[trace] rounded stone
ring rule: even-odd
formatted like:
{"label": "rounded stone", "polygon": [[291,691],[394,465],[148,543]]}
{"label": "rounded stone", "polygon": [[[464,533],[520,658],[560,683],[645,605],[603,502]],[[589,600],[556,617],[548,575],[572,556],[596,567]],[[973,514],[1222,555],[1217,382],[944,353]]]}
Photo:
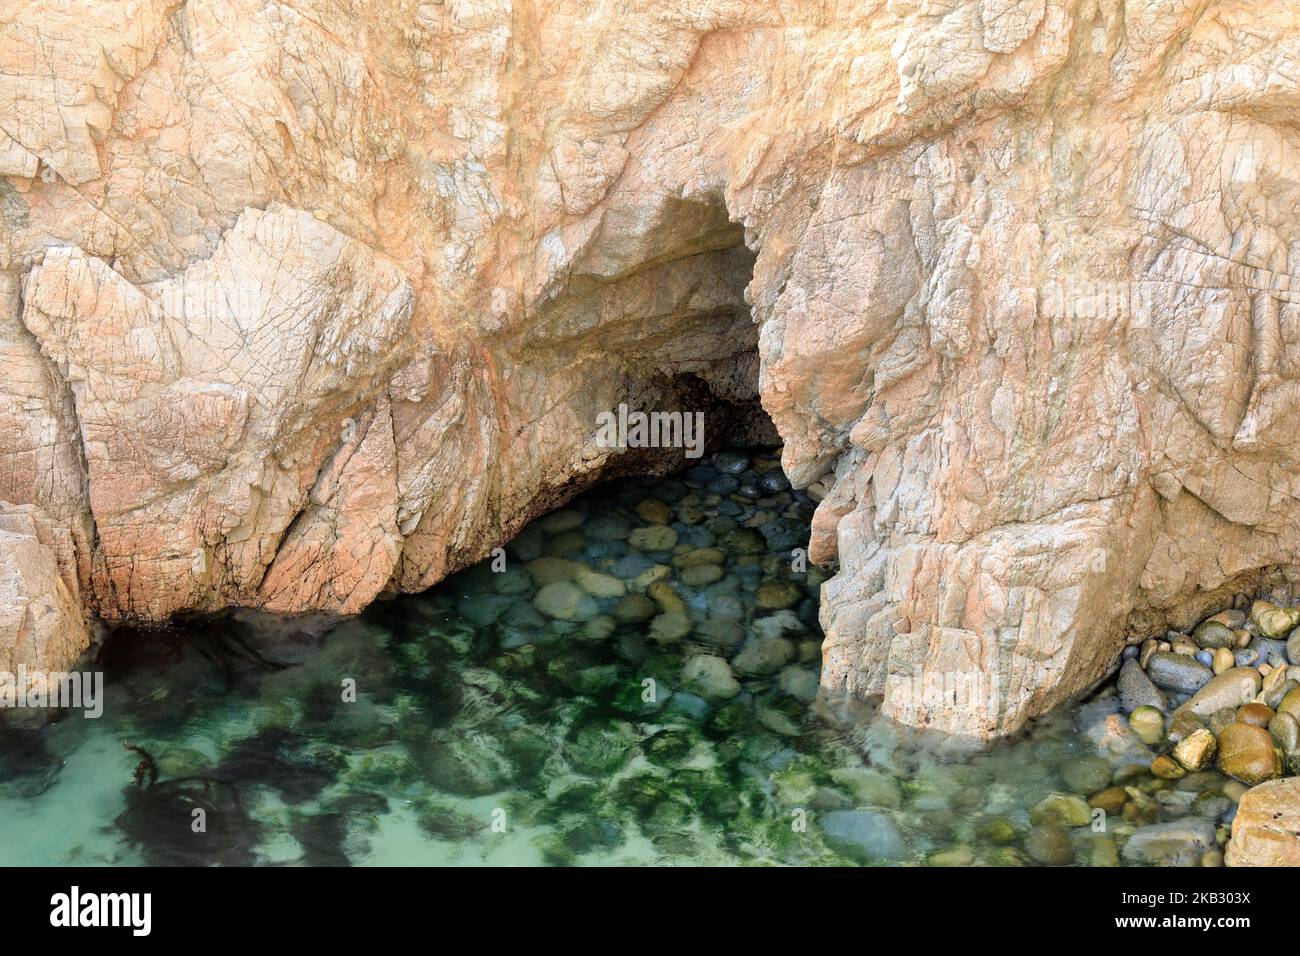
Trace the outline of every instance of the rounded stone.
{"label": "rounded stone", "polygon": [[745,471],[749,464],[749,458],[738,451],[724,450],[713,455],[713,463],[715,468],[724,474],[735,475]]}
{"label": "rounded stone", "polygon": [[1054,866],[1064,866],[1074,862],[1074,851],[1066,830],[1059,825],[1047,824],[1033,827],[1025,838],[1024,845],[1025,850],[1033,860],[1043,865]]}
{"label": "rounded stone", "polygon": [[1282,762],[1277,749],[1268,731],[1262,728],[1242,723],[1234,723],[1223,730],[1218,737],[1218,766],[1222,772],[1249,785],[1254,785],[1279,776],[1282,769]]}
{"label": "rounded stone", "polygon": [[666,525],[672,522],[674,516],[671,508],[664,502],[653,498],[649,498],[638,502],[634,509],[636,513],[642,520],[655,525]]}
{"label": "rounded stone", "polygon": [[725,560],[725,552],[715,547],[695,549],[675,556],[672,561],[673,566],[679,569],[683,569],[704,564],[722,564]]}
{"label": "rounded stone", "polygon": [[1267,728],[1272,737],[1285,754],[1290,755],[1300,752],[1300,721],[1292,714],[1288,712],[1282,712],[1274,715]]}
{"label": "rounded stone", "polygon": [[1287,713],[1300,720],[1300,686],[1288,691],[1278,704],[1276,709],[1280,713]]}
{"label": "rounded stone", "polygon": [[1095,809],[1101,809],[1108,815],[1115,815],[1120,813],[1128,799],[1128,794],[1125,788],[1119,786],[1109,787],[1094,794],[1089,799],[1089,806]]}
{"label": "rounded stone", "polygon": [[676,546],[678,539],[678,534],[673,528],[663,524],[634,529],[631,533],[628,540],[631,547],[644,552],[668,551]]}
{"label": "rounded stone", "polygon": [[626,584],[617,577],[592,570],[584,567],[575,574],[575,583],[588,594],[596,598],[615,598],[624,596],[627,591]]}
{"label": "rounded stone", "polygon": [[1144,706],[1152,707],[1162,712],[1166,709],[1167,705],[1164,695],[1149,679],[1137,660],[1131,659],[1124,662],[1119,673],[1117,685],[1122,709],[1127,713],[1131,713],[1138,708]]}
{"label": "rounded stone", "polygon": [[1210,619],[1199,624],[1192,634],[1192,639],[1199,647],[1209,649],[1230,648],[1236,645],[1236,636],[1233,629],[1220,621]]}
{"label": "rounded stone", "polygon": [[1158,778],[1168,780],[1177,779],[1185,775],[1186,771],[1178,762],[1168,755],[1162,755],[1155,758],[1150,767],[1151,773]]}
{"label": "rounded stone", "polygon": [[1091,811],[1087,802],[1082,798],[1073,794],[1051,793],[1030,810],[1030,821],[1034,825],[1054,824],[1067,827],[1076,827],[1087,826],[1091,820]]}
{"label": "rounded stone", "polygon": [[759,609],[770,610],[778,610],[790,607],[799,602],[802,596],[800,589],[795,585],[787,581],[769,580],[760,585],[755,594],[755,600]]}
{"label": "rounded stone", "polygon": [[556,581],[542,587],[533,599],[533,605],[539,612],[551,618],[565,621],[584,620],[595,615],[597,610],[593,599],[574,583],[567,581]]}
{"label": "rounded stone", "polygon": [[1146,667],[1148,676],[1158,687],[1180,693],[1193,693],[1208,683],[1214,676],[1212,671],[1189,657],[1168,651],[1156,651],[1150,655]]}
{"label": "rounded stone", "polygon": [[1133,710],[1129,717],[1130,727],[1144,744],[1151,746],[1158,744],[1165,734],[1165,719],[1163,714],[1153,706],[1143,705]]}
{"label": "rounded stone", "polygon": [[724,576],[725,572],[721,566],[716,564],[701,564],[688,567],[682,570],[680,574],[680,581],[688,587],[702,587],[720,580]]}
{"label": "rounded stone", "polygon": [[1104,757],[1094,756],[1086,756],[1073,759],[1064,764],[1061,769],[1061,774],[1068,788],[1075,793],[1084,794],[1094,793],[1103,789],[1110,783],[1111,775],[1109,762]]}
{"label": "rounded stone", "polygon": [[1226,707],[1236,708],[1252,700],[1262,687],[1260,673],[1252,668],[1235,667],[1222,674],[1215,676],[1201,687],[1182,707],[1201,716],[1206,716]]}
{"label": "rounded stone", "polygon": [[1236,658],[1232,650],[1225,648],[1218,648],[1213,653],[1210,664],[1212,669],[1216,675],[1224,673],[1237,665]]}
{"label": "rounded stone", "polygon": [[1260,727],[1267,727],[1274,716],[1274,711],[1265,705],[1257,702],[1253,702],[1244,705],[1237,710],[1235,716],[1236,720],[1249,725]]}
{"label": "rounded stone", "polygon": [[690,633],[692,626],[690,619],[685,613],[675,612],[667,612],[656,616],[651,622],[648,634],[649,638],[658,643],[672,643],[680,640]]}
{"label": "rounded stone", "polygon": [[717,701],[730,699],[739,694],[741,687],[727,661],[714,655],[697,655],[686,662],[682,672],[683,685],[689,690],[709,700]]}
{"label": "rounded stone", "polygon": [[656,614],[658,609],[654,602],[644,595],[640,594],[630,594],[620,599],[613,609],[613,615],[616,620],[626,623],[634,623],[648,620]]}
{"label": "rounded stone", "polygon": [[826,842],[833,849],[843,855],[862,863],[887,863],[902,860],[908,856],[906,845],[896,826],[884,813],[865,810],[843,810],[822,814],[818,822]]}
{"label": "rounded stone", "polygon": [[733,554],[747,556],[755,556],[764,554],[767,550],[764,540],[760,535],[750,529],[741,529],[727,534],[722,540],[722,546]]}

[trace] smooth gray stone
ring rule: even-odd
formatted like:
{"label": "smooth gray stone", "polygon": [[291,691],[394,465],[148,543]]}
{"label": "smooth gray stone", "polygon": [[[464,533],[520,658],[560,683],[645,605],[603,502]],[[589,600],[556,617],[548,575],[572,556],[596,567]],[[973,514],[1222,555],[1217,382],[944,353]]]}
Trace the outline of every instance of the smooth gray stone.
{"label": "smooth gray stone", "polygon": [[1163,713],[1167,712],[1168,704],[1163,694],[1151,680],[1134,658],[1125,661],[1119,672],[1118,684],[1121,706],[1125,713],[1130,713],[1138,707],[1146,705],[1153,706]]}
{"label": "smooth gray stone", "polygon": [[1156,686],[1163,689],[1183,693],[1193,693],[1211,680],[1214,672],[1188,656],[1165,651],[1156,651],[1148,660],[1147,675]]}

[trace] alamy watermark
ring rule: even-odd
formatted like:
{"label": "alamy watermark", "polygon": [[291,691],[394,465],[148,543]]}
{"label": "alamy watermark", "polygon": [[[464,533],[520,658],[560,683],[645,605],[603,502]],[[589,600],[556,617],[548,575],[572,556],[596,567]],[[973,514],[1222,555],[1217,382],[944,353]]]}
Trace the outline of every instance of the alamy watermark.
{"label": "alamy watermark", "polygon": [[596,441],[598,447],[612,449],[643,448],[683,448],[688,459],[699,459],[704,453],[704,413],[683,411],[650,411],[630,410],[625,403],[620,403],[615,411],[602,411],[596,415],[597,428]]}
{"label": "alamy watermark", "polygon": [[87,719],[98,719],[103,713],[104,681],[103,672],[61,672],[29,671],[21,664],[16,672],[0,671],[0,709],[81,709]]}

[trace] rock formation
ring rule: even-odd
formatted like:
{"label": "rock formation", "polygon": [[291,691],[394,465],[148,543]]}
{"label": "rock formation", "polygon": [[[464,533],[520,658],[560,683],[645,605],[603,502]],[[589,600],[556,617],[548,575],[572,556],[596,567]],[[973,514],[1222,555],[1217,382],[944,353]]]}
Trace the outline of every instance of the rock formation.
{"label": "rock formation", "polygon": [[617,406],[708,409],[712,429],[734,426],[756,392],[784,442],[784,467],[796,485],[825,487],[810,546],[815,560],[839,564],[823,592],[826,689],[882,696],[897,719],[985,737],[1009,731],[1107,674],[1128,634],[1191,621],[1242,582],[1291,581],[1300,532],[1300,309],[1290,286],[1300,252],[1300,11],[1288,0],[863,0],[637,0],[606,9],[571,0],[300,0],[14,0],[0,15],[0,431],[0,643],[52,668],[86,645],[89,619],[149,621],[236,605],[355,612],[384,591],[418,590],[482,556],[534,516],[618,468],[669,466],[598,445],[597,413]]}

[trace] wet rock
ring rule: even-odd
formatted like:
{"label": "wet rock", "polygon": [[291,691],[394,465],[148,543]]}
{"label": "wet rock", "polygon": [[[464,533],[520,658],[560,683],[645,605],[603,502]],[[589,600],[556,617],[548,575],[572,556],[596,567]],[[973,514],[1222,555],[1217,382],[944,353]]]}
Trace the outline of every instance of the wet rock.
{"label": "wet rock", "polygon": [[631,532],[628,541],[632,548],[645,552],[669,551],[678,544],[678,534],[674,529],[664,524],[648,527],[638,528]]}
{"label": "wet rock", "polygon": [[671,643],[679,641],[690,633],[692,628],[692,622],[686,614],[681,612],[666,612],[658,615],[651,621],[648,633],[649,639],[658,643]]}
{"label": "wet rock", "polygon": [[1165,718],[1160,709],[1152,705],[1145,704],[1136,708],[1129,716],[1129,726],[1144,745],[1155,746],[1163,739],[1165,732]]}
{"label": "wet rock", "polygon": [[1064,866],[1074,862],[1074,850],[1066,830],[1058,825],[1049,824],[1033,827],[1027,835],[1024,842],[1024,848],[1031,858],[1042,865],[1055,866]]}
{"label": "wet rock", "polygon": [[1226,648],[1219,648],[1212,654],[1209,664],[1216,675],[1223,674],[1237,665],[1236,657],[1233,651]]}
{"label": "wet rock", "polygon": [[633,726],[623,721],[612,720],[582,725],[564,746],[563,754],[575,771],[582,774],[599,777],[607,776],[622,768],[637,750],[639,735]]}
{"label": "wet rock", "polygon": [[749,529],[740,529],[724,536],[721,542],[723,547],[732,554],[743,556],[758,556],[766,553],[768,549],[764,540],[760,535]]}
{"label": "wet rock", "polygon": [[1277,749],[1267,730],[1262,728],[1240,723],[1234,723],[1223,730],[1218,739],[1218,766],[1222,772],[1251,786],[1281,775],[1282,762]]}
{"label": "wet rock", "polygon": [[1129,659],[1125,662],[1119,671],[1118,686],[1122,710],[1129,714],[1139,707],[1148,706],[1163,712],[1168,707],[1163,694],[1142,669],[1136,660]]}
{"label": "wet rock", "polygon": [[1096,809],[1101,809],[1108,815],[1114,815],[1120,813],[1128,799],[1128,795],[1125,789],[1119,786],[1109,787],[1094,794],[1089,799],[1089,807]]}
{"label": "wet rock", "polygon": [[722,474],[737,475],[749,468],[749,458],[740,452],[725,450],[717,452],[713,457],[713,465]]}
{"label": "wet rock", "polygon": [[[1300,624],[1300,609],[1290,608],[1281,608],[1270,605],[1259,610],[1252,608],[1252,617],[1264,637],[1275,639],[1285,638],[1294,629]],[[1268,602],[1256,602],[1257,609]]]}
{"label": "wet rock", "polygon": [[1090,807],[1084,799],[1074,794],[1051,793],[1030,810],[1030,820],[1033,825],[1054,824],[1070,828],[1088,825],[1091,819]]}
{"label": "wet rock", "polygon": [[742,646],[741,650],[732,660],[732,666],[736,672],[746,676],[765,676],[777,673],[782,668],[794,660],[796,651],[792,642],[782,637],[752,637]]}
{"label": "wet rock", "polygon": [[1233,629],[1220,621],[1210,619],[1201,623],[1193,632],[1191,636],[1196,645],[1210,650],[1235,647],[1236,635]]}
{"label": "wet rock", "polygon": [[784,692],[795,699],[808,702],[816,698],[820,688],[818,670],[794,666],[789,666],[782,669],[779,676],[779,685]]}
{"label": "wet rock", "polygon": [[1252,702],[1244,705],[1235,712],[1235,719],[1240,722],[1260,727],[1267,727],[1274,716],[1274,711],[1266,705],[1256,702]]}
{"label": "wet rock", "polygon": [[1289,663],[1293,665],[1300,665],[1300,628],[1298,628],[1289,635],[1286,645],[1286,657]]}
{"label": "wet rock", "polygon": [[1279,702],[1276,709],[1280,713],[1286,713],[1300,720],[1300,686],[1288,691]]}
{"label": "wet rock", "polygon": [[554,557],[542,557],[529,562],[526,566],[529,573],[539,587],[545,586],[552,583],[564,581],[573,581],[577,573],[587,569],[586,565],[570,559]]}
{"label": "wet rock", "polygon": [[788,608],[799,602],[802,596],[800,589],[789,581],[766,581],[756,590],[755,599],[758,608],[765,610],[778,610]]}
{"label": "wet rock", "polygon": [[598,609],[592,598],[575,584],[569,581],[556,581],[542,587],[534,597],[533,604],[536,610],[550,618],[565,621],[585,620],[595,615]]}
{"label": "wet rock", "polygon": [[1211,670],[1192,659],[1185,656],[1166,651],[1158,651],[1150,655],[1147,666],[1147,675],[1157,687],[1180,693],[1194,693],[1210,681],[1214,676]]}
{"label": "wet rock", "polygon": [[1275,710],[1279,709],[1287,696],[1300,687],[1300,682],[1293,679],[1286,679],[1266,688],[1262,693],[1262,698],[1264,703]]}
{"label": "wet rock", "polygon": [[680,574],[680,579],[683,584],[689,587],[704,587],[720,580],[725,574],[725,570],[718,564],[701,564],[685,568]]}
{"label": "wet rock", "polygon": [[763,473],[758,480],[758,487],[764,494],[775,495],[790,489],[790,482],[779,469],[773,468]]}
{"label": "wet rock", "polygon": [[896,826],[890,818],[882,813],[865,810],[846,810],[826,813],[817,820],[827,844],[843,855],[862,863],[888,863],[901,861],[908,856],[907,848]]}
{"label": "wet rock", "polygon": [[1182,767],[1189,771],[1200,771],[1209,765],[1215,755],[1217,744],[1215,737],[1208,729],[1200,729],[1195,731],[1176,745],[1174,751],[1174,757]]}
{"label": "wet rock", "polygon": [[632,529],[630,523],[624,518],[617,515],[608,514],[595,517],[588,521],[584,530],[586,537],[595,541],[623,541],[629,537]]}
{"label": "wet rock", "polygon": [[714,547],[697,549],[675,556],[672,561],[673,566],[679,569],[685,569],[700,565],[719,565],[725,562],[725,554],[721,549]]}
{"label": "wet rock", "polygon": [[497,740],[489,734],[481,732],[459,732],[442,737],[434,747],[430,759],[430,782],[438,789],[465,796],[481,796],[497,792],[508,786],[515,774],[515,769]]}
{"label": "wet rock", "polygon": [[1085,756],[1070,760],[1061,767],[1061,774],[1068,788],[1075,793],[1082,794],[1094,793],[1106,787],[1111,781],[1111,771],[1108,761],[1099,756]]}
{"label": "wet rock", "polygon": [[709,700],[726,700],[734,697],[741,691],[741,686],[734,676],[731,667],[725,659],[711,655],[698,655],[687,661],[682,672],[683,686]]}
{"label": "wet rock", "polygon": [[1266,728],[1274,740],[1282,750],[1288,756],[1300,753],[1300,722],[1291,712],[1282,712],[1274,715]]}
{"label": "wet rock", "polygon": [[1152,763],[1150,769],[1152,774],[1159,779],[1174,780],[1184,776],[1186,772],[1178,762],[1168,755],[1159,755]]}
{"label": "wet rock", "polygon": [[1237,813],[1232,823],[1231,837],[1226,848],[1226,862],[1228,866],[1257,866],[1300,867],[1300,777],[1263,783],[1252,788],[1241,797]]}
{"label": "wet rock", "polygon": [[616,620],[625,623],[634,623],[646,621],[652,618],[658,611],[657,604],[643,594],[631,594],[625,596],[616,603],[613,609],[613,615]]}
{"label": "wet rock", "polygon": [[1237,650],[1233,653],[1234,661],[1236,666],[1253,666],[1260,660],[1260,655],[1258,651],[1252,648],[1242,648]]}
{"label": "wet rock", "polygon": [[674,517],[672,509],[663,501],[653,498],[649,498],[638,502],[634,509],[637,515],[644,521],[653,525],[667,525],[671,523]]}
{"label": "wet rock", "polygon": [[994,816],[986,818],[980,822],[977,828],[977,833],[980,838],[986,841],[1000,846],[1009,844],[1016,839],[1017,832],[1015,827],[1009,820],[1002,816]]}
{"label": "wet rock", "polygon": [[623,597],[627,591],[626,584],[615,576],[584,568],[575,574],[574,582],[585,592],[595,598],[602,599]]}
{"label": "wet rock", "polygon": [[1124,845],[1122,853],[1123,859],[1128,862],[1169,866],[1192,866],[1198,864],[1203,854],[1216,846],[1214,825],[1209,821],[1187,818],[1179,820],[1141,827],[1130,836]]}
{"label": "wet rock", "polygon": [[1261,681],[1259,673],[1252,668],[1234,668],[1209,680],[1180,708],[1203,717],[1227,707],[1235,708],[1253,699],[1260,689]]}
{"label": "wet rock", "polygon": [[927,860],[928,865],[938,867],[967,867],[973,865],[975,858],[974,850],[968,846],[962,845],[932,854]]}
{"label": "wet rock", "polygon": [[902,803],[902,792],[897,780],[877,770],[861,767],[837,767],[830,771],[831,779],[839,786],[849,792],[858,805],[872,807],[896,808]]}

